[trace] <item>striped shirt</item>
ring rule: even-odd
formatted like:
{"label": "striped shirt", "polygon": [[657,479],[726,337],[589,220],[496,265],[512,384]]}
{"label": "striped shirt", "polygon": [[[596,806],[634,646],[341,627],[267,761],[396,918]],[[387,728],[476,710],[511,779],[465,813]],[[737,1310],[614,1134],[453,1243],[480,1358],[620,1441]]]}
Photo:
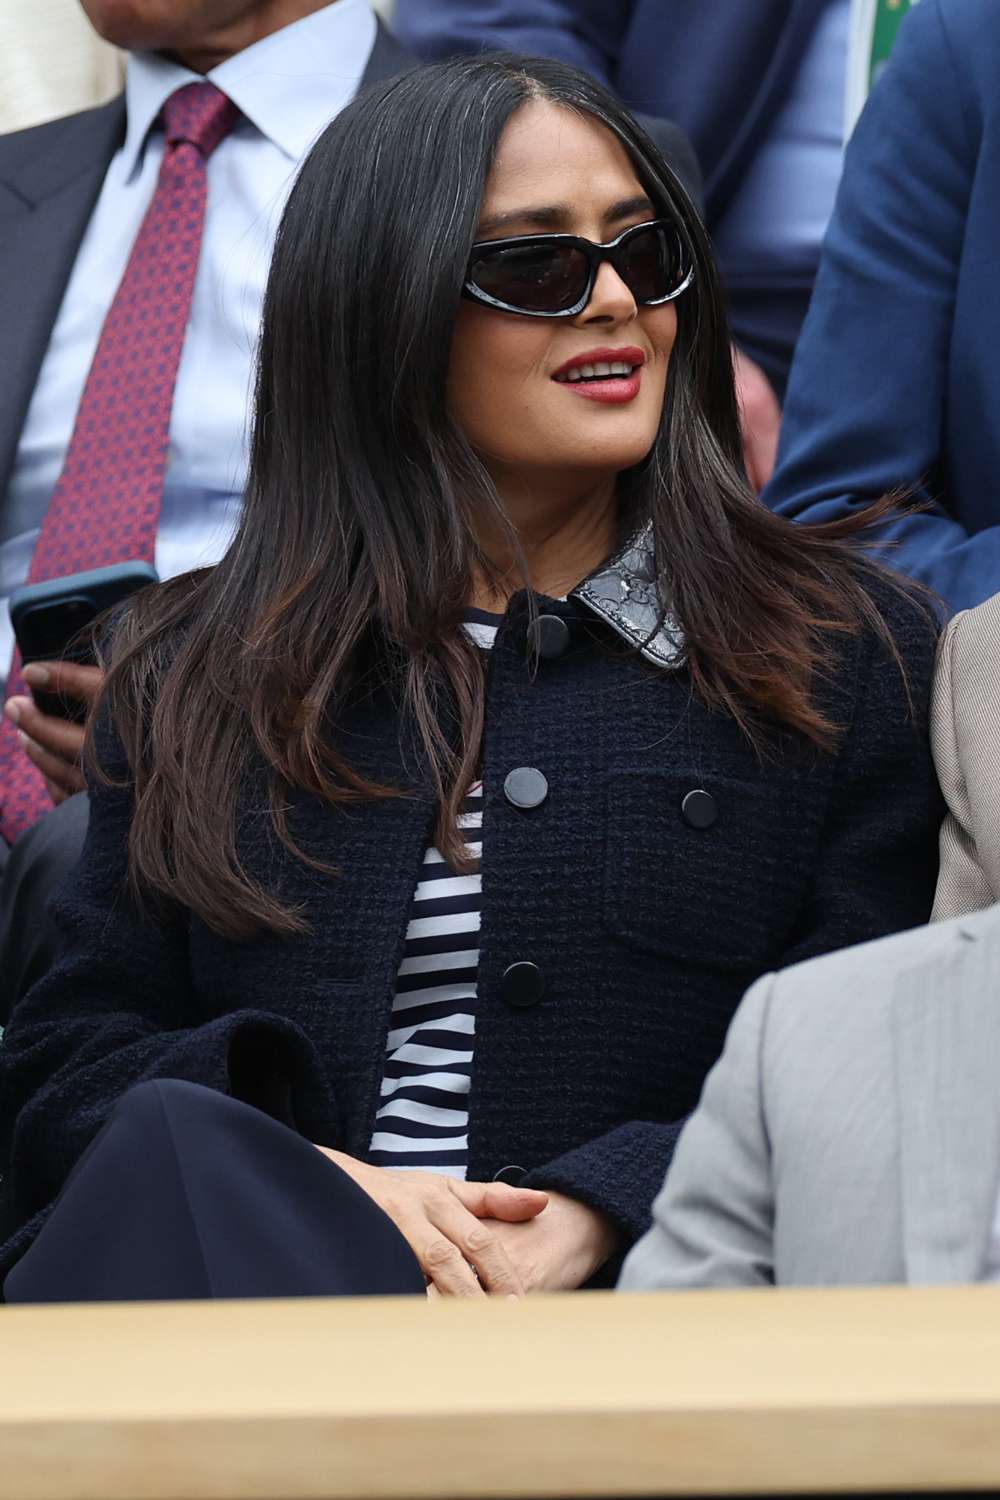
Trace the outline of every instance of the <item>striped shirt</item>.
{"label": "striped shirt", "polygon": [[[412,904],[392,1010],[381,1093],[368,1159],[376,1165],[426,1170],[464,1179],[467,1166],[468,1101],[473,1057],[478,980],[482,841],[482,783],[470,786],[459,819],[473,864],[470,874],[456,875],[434,846],[426,850]],[[482,649],[491,648],[501,616],[469,610],[465,628]]]}

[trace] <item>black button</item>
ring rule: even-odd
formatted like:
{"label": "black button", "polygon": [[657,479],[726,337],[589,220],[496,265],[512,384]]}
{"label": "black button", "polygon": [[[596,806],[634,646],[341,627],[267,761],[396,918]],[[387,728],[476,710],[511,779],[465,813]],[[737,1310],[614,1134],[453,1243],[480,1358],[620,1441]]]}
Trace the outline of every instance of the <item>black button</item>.
{"label": "black button", "polygon": [[502,1182],[517,1188],[527,1173],[525,1168],[518,1165],[509,1165],[502,1168],[495,1173],[492,1180],[496,1182]]}
{"label": "black button", "polygon": [[695,789],[686,794],[681,803],[682,814],[688,823],[696,829],[703,830],[708,828],[716,822],[718,815],[718,809],[714,796],[702,789]]}
{"label": "black button", "polygon": [[511,964],[505,971],[501,980],[501,997],[506,1004],[518,1008],[529,1008],[540,1002],[544,991],[544,977],[539,967],[531,961],[522,961]]}
{"label": "black button", "polygon": [[537,768],[521,767],[510,772],[504,780],[504,793],[507,800],[512,806],[524,810],[532,809],[542,804],[548,795],[548,781]]}
{"label": "black button", "polygon": [[571,635],[568,624],[561,617],[554,615],[541,615],[529,623],[527,634],[528,650],[536,652],[542,659],[553,659],[562,655],[570,645]]}

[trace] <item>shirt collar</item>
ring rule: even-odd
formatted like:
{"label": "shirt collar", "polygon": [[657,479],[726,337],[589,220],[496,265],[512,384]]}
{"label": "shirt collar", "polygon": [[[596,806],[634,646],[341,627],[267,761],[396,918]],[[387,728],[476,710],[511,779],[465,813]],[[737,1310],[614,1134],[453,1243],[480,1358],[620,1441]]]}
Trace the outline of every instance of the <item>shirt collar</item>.
{"label": "shirt collar", "polygon": [[[325,126],[355,95],[362,79],[376,35],[376,20],[367,0],[339,0],[285,27],[222,63],[205,75],[237,105],[246,119],[293,162],[300,161]],[[169,95],[187,83],[203,81],[201,76],[159,54],[138,52],[128,56],[126,79],[127,124],[122,163],[127,180],[138,171],[147,137]]]}

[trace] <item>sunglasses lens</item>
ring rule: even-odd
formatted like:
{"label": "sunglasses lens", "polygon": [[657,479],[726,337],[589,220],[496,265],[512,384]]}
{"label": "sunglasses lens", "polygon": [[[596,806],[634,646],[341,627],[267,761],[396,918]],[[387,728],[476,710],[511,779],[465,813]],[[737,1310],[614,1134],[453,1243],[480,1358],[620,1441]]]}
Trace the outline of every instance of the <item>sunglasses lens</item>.
{"label": "sunglasses lens", "polygon": [[685,274],[684,260],[679,238],[669,226],[653,225],[642,229],[625,242],[620,252],[623,277],[638,303],[653,303],[665,299],[680,286]]}
{"label": "sunglasses lens", "polygon": [[474,286],[498,302],[523,311],[553,314],[571,307],[582,297],[587,285],[588,265],[586,257],[576,248],[563,245],[553,246],[523,245],[480,250],[470,263],[469,278]]}

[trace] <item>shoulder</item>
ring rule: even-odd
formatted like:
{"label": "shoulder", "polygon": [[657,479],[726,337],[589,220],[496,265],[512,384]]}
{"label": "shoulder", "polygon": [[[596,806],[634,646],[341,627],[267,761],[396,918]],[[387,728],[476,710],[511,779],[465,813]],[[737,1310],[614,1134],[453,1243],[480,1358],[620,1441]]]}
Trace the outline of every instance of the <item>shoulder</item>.
{"label": "shoulder", "polygon": [[941,627],[931,596],[924,596],[906,579],[875,568],[861,579],[868,614],[854,634],[844,639],[836,652],[839,669],[831,686],[848,713],[851,698],[858,707],[866,698],[876,712],[897,722],[902,716],[923,728],[926,721]]}
{"label": "shoulder", "polygon": [[992,907],[973,915],[911,929],[799,963],[773,975],[767,993],[767,1026],[770,1034],[795,1032],[802,1027],[823,1030],[831,1021],[838,1028],[848,1028],[855,1022],[866,1023],[877,1010],[890,1002],[896,977],[937,961],[951,950],[959,950],[966,944],[992,934],[1000,920],[1000,908]]}
{"label": "shoulder", "polygon": [[948,623],[941,643],[941,656],[947,657],[953,670],[975,666],[992,668],[995,662],[1000,660],[1000,593],[975,607],[958,613]]}
{"label": "shoulder", "polygon": [[916,73],[933,79],[939,84],[955,81],[959,87],[980,90],[985,84],[991,95],[995,86],[995,72],[1000,51],[1000,11],[993,0],[919,0],[906,18],[889,61],[888,75],[911,78]]}
{"label": "shoulder", "polygon": [[111,136],[124,120],[124,95],[118,95],[108,103],[24,129],[0,135],[0,170],[29,163],[36,158],[60,150],[73,148],[84,137],[107,135]]}

